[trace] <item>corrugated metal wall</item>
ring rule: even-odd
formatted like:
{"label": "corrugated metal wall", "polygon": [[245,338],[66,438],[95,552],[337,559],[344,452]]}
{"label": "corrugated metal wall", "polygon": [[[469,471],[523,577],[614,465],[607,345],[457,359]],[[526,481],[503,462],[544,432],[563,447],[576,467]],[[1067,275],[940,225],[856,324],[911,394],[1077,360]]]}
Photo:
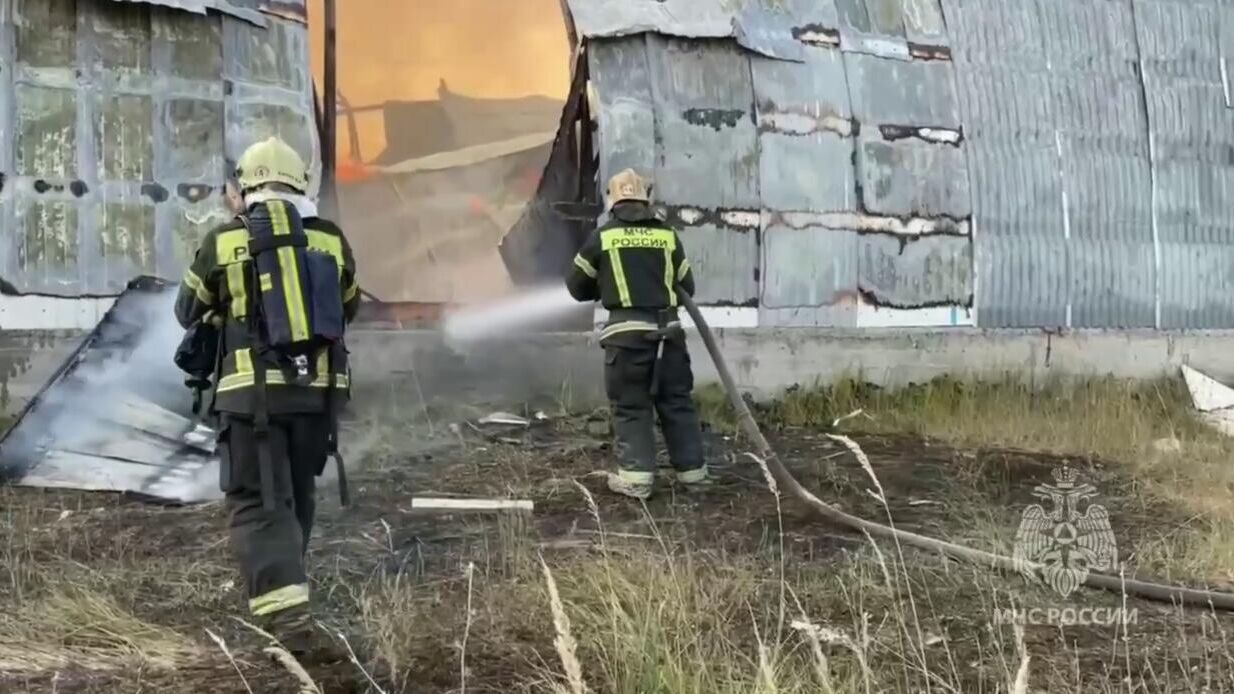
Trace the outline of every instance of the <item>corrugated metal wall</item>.
{"label": "corrugated metal wall", "polygon": [[861,306],[975,308],[978,325],[989,326],[1155,327],[1234,327],[1234,138],[1229,54],[1234,48],[1234,4],[1204,0],[699,0],[698,21],[687,21],[655,2],[616,6],[596,0],[570,0],[581,35],[590,37],[591,71],[600,99],[601,176],[632,165],[655,173],[658,197],[684,230],[687,250],[698,259],[702,298],[711,304],[759,305],[761,324],[854,325]]}
{"label": "corrugated metal wall", "polygon": [[[319,170],[319,156],[313,120],[306,26],[302,23],[255,13],[261,3],[244,1],[249,14],[264,20],[264,27],[226,15],[198,14],[140,3],[103,0],[0,0],[0,169],[4,174],[0,198],[0,275],[22,291],[69,295],[118,293],[133,276],[146,273],[177,280],[206,230],[224,219],[221,195],[225,171],[250,142],[277,133],[313,161],[314,174]],[[279,10],[285,15],[298,4],[284,1]]]}

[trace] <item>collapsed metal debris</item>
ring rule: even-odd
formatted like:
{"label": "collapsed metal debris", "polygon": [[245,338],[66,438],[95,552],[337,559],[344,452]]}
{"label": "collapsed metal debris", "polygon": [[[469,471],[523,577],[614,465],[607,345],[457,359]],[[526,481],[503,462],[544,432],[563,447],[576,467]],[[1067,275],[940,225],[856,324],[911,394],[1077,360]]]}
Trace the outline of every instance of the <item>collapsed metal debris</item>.
{"label": "collapsed metal debris", "polygon": [[175,286],[149,276],[132,280],[102,320],[22,410],[0,440],[0,481],[14,485],[125,492],[167,501],[194,502],[219,498],[214,431],[190,416],[188,391],[170,357],[182,331],[170,317]]}
{"label": "collapsed metal debris", "polygon": [[1226,436],[1234,436],[1234,390],[1214,379],[1188,366],[1182,366],[1181,370],[1192,399],[1193,406],[1202,421]]}

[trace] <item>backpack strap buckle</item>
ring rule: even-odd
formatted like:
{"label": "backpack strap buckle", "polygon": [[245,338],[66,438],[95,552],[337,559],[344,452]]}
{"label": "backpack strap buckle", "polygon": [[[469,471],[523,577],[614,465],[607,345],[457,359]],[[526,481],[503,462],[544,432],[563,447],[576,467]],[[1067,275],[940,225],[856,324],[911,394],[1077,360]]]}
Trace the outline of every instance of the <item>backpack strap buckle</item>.
{"label": "backpack strap buckle", "polygon": [[291,358],[291,379],[294,385],[303,386],[310,385],[316,376],[310,369],[307,355],[299,354]]}

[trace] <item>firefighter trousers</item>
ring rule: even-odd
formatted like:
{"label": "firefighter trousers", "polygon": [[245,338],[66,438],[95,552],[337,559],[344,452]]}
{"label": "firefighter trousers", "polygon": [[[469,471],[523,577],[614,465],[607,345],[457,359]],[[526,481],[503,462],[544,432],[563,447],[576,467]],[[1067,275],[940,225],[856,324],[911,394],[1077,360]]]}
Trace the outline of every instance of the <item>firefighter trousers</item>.
{"label": "firefighter trousers", "polygon": [[277,415],[270,417],[267,439],[272,467],[274,510],[268,510],[263,503],[258,436],[251,416],[224,414],[219,436],[220,486],[225,495],[231,545],[245,580],[250,610],[256,616],[265,616],[309,602],[305,557],[315,515],[315,477],[321,474],[327,458],[329,427],[326,415],[313,414]]}
{"label": "firefighter trousers", "polygon": [[[688,348],[683,340],[666,340],[657,370],[657,343],[609,345],[605,347],[605,378],[607,395],[611,404],[617,455],[623,476],[636,483],[651,483],[656,467],[656,453],[654,420],[657,413],[672,465],[683,480],[703,471],[704,461],[700,423],[692,393],[694,382]],[[658,381],[653,395],[653,375]]]}

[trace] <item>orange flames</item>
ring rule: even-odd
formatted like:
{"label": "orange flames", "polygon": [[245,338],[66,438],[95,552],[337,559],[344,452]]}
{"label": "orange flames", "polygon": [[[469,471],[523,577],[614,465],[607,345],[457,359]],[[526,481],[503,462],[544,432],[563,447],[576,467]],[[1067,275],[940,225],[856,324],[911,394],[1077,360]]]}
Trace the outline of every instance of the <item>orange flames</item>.
{"label": "orange flames", "polygon": [[[391,100],[435,100],[442,79],[452,92],[473,97],[508,98],[537,95],[565,98],[569,84],[569,48],[560,0],[341,0],[337,0],[338,89],[352,107],[376,106]],[[384,149],[386,137],[380,110],[354,114],[362,159],[370,159]],[[313,73],[320,86],[323,63],[322,0],[309,0],[309,13]],[[351,160],[346,118],[339,118],[339,177],[363,176],[361,162]]]}

